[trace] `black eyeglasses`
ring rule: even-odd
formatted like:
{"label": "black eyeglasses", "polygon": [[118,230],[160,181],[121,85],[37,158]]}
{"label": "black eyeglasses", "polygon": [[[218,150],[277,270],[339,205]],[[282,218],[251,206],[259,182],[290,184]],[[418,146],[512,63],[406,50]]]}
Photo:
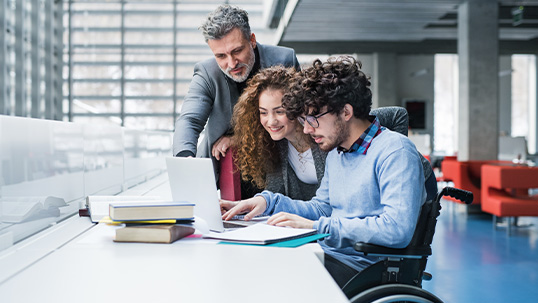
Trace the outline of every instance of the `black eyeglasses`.
{"label": "black eyeglasses", "polygon": [[318,128],[319,127],[319,123],[318,118],[322,117],[322,116],[327,114],[331,112],[331,110],[329,110],[325,112],[317,115],[307,115],[304,117],[300,116],[297,118],[299,122],[303,127],[305,123],[305,119],[308,123],[308,124],[314,128]]}

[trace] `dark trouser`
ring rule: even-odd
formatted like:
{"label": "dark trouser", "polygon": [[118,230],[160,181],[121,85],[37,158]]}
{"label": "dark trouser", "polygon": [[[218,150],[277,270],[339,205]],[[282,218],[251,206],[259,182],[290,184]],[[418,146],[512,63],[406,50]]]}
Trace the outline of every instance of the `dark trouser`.
{"label": "dark trouser", "polygon": [[332,277],[336,282],[339,286],[341,288],[354,276],[359,272],[336,259],[330,256],[331,255],[324,254],[324,263],[325,267]]}

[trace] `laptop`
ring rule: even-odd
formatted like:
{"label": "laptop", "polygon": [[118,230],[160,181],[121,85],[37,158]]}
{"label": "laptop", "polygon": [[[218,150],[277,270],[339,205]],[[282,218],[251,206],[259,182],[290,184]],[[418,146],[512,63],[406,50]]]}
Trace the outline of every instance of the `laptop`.
{"label": "laptop", "polygon": [[[223,232],[226,230],[221,215],[219,200],[219,194],[217,190],[212,160],[208,158],[167,157],[166,162],[173,201],[187,201],[195,204],[194,213],[197,223],[205,222],[209,230],[217,232]],[[226,221],[226,227],[233,227],[237,228],[251,225],[256,222],[251,222],[236,220]]]}

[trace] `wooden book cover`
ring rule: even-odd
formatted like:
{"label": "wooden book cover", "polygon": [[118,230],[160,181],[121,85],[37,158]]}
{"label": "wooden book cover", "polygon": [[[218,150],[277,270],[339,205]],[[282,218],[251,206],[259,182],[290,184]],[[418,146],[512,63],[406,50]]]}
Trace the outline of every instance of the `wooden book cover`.
{"label": "wooden book cover", "polygon": [[190,203],[174,202],[157,202],[153,203],[143,202],[134,202],[132,203],[115,204],[115,203],[109,205],[109,216],[114,221],[130,221],[153,220],[163,220],[167,219],[180,220],[189,220],[194,218],[194,204]]}
{"label": "wooden book cover", "polygon": [[157,243],[171,243],[189,235],[193,234],[195,230],[192,226],[178,225],[159,224],[157,225],[145,225],[129,226],[116,229],[116,236],[114,240],[116,242],[134,242]]}

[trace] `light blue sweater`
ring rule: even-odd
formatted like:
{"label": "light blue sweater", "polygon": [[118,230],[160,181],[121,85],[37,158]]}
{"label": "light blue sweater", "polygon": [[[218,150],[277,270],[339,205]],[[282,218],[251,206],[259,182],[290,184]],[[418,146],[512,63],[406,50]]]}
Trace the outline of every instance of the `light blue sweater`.
{"label": "light blue sweater", "polygon": [[382,133],[375,137],[365,155],[357,153],[338,153],[335,148],[327,156],[324,176],[314,198],[309,201],[293,200],[281,194],[264,191],[260,194],[267,200],[267,208],[264,214],[273,214],[281,211],[296,214],[314,221],[314,227],[320,233],[329,233],[330,236],[319,242],[326,253],[359,271],[378,259],[366,256],[353,250],[354,243],[361,241],[396,248],[406,247],[411,240],[421,207],[425,200],[426,196],[422,166],[416,148],[408,138],[398,133],[383,128]]}

